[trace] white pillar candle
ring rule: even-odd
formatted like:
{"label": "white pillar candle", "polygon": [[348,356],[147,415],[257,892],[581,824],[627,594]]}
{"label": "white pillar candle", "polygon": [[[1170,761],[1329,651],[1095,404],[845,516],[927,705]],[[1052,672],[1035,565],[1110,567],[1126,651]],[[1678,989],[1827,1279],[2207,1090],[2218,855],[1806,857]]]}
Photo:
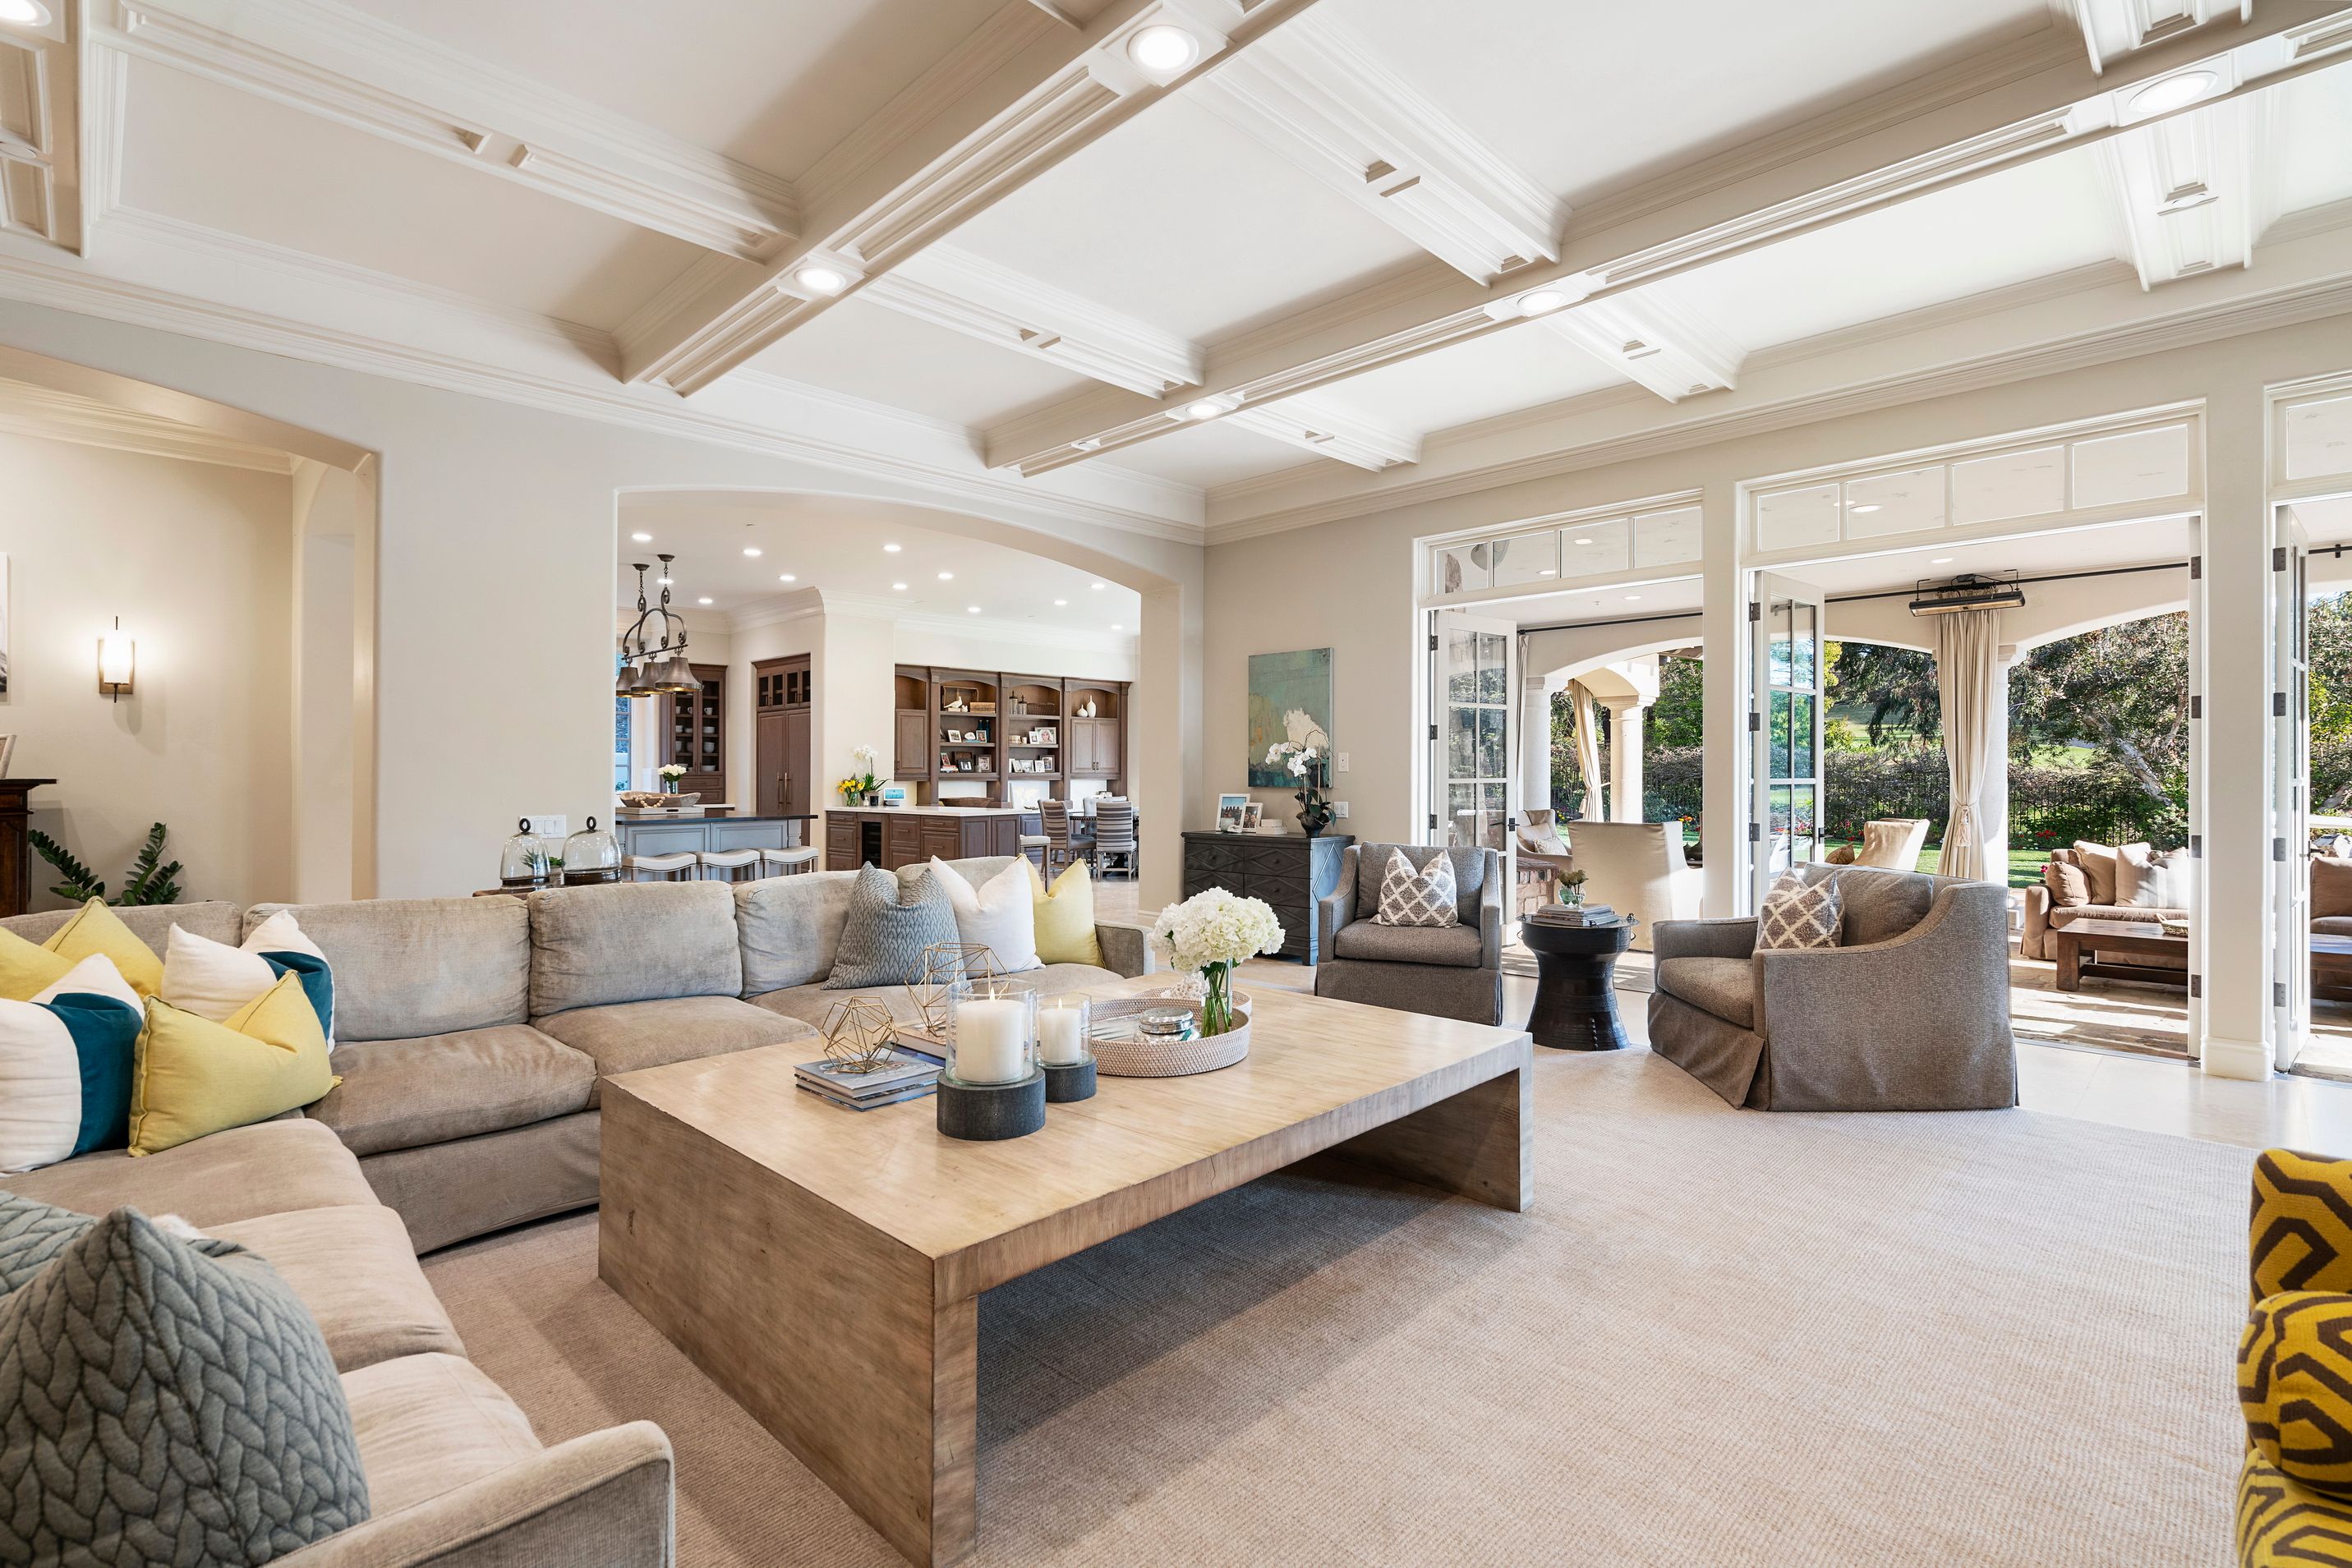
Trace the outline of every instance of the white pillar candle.
{"label": "white pillar candle", "polygon": [[954,1021],[955,1076],[973,1084],[1015,1082],[1027,1075],[1024,1066],[1026,1001],[1021,998],[967,999],[957,1005]]}
{"label": "white pillar candle", "polygon": [[1086,1047],[1082,1025],[1084,1009],[1076,1006],[1055,1006],[1048,1004],[1040,1009],[1038,1022],[1041,1058],[1045,1064],[1056,1066],[1076,1066],[1085,1061]]}

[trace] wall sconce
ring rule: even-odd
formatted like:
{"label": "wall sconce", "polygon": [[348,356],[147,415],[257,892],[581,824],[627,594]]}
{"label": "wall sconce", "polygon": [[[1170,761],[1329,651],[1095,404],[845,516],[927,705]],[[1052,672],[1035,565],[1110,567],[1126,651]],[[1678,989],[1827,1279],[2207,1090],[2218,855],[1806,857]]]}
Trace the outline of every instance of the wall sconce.
{"label": "wall sconce", "polygon": [[122,695],[132,693],[135,671],[135,641],[121,632],[119,615],[112,631],[100,636],[98,647],[98,691],[118,702]]}

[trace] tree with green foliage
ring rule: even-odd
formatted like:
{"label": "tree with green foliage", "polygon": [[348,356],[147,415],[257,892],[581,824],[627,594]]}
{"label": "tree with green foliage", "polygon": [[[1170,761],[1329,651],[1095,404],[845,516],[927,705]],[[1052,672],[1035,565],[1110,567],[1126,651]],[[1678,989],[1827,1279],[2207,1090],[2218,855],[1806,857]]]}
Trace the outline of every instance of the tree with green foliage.
{"label": "tree with green foliage", "polygon": [[2034,648],[2012,673],[2010,690],[2011,755],[2028,761],[2039,748],[2089,745],[2125,771],[2151,800],[2185,803],[2189,741],[2188,695],[2188,616],[2182,612],[2106,627]]}

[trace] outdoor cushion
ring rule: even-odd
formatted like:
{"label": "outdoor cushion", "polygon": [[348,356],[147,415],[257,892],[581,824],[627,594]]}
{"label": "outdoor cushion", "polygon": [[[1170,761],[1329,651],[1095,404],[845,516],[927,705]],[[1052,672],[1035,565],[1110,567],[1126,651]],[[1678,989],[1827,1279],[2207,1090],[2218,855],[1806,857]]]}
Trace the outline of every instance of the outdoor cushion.
{"label": "outdoor cushion", "polygon": [[1453,924],[1441,926],[1388,926],[1360,918],[1338,928],[1332,943],[1332,955],[1338,958],[1476,968],[1482,965],[1483,939],[1478,926]]}
{"label": "outdoor cushion", "polygon": [[346,1044],[333,1059],[344,1081],[308,1111],[310,1115],[335,1130],[355,1155],[366,1155],[440,1143],[543,1120],[587,1108],[597,1069],[592,1059],[527,1025],[516,1024],[412,1039]]}
{"label": "outdoor cushion", "polygon": [[2336,916],[2352,916],[2352,861],[2328,856],[2308,858],[2310,883],[2310,912],[2314,919]]}
{"label": "outdoor cushion", "polygon": [[[920,1013],[908,987],[896,985],[839,989],[816,983],[778,989],[752,998],[753,1005],[820,1029],[833,1009],[851,998],[866,997],[880,1000],[900,1021],[915,1021]],[[1104,986],[1119,977],[1110,970],[1092,965],[1058,963],[1023,972],[1012,983],[1045,997]]]}
{"label": "outdoor cushion", "polygon": [[2186,908],[2155,906],[2146,907],[2093,904],[2063,909],[2052,909],[2048,915],[2048,924],[2053,927],[2063,927],[2081,920],[2099,919],[2125,921],[2143,925],[2155,924],[2160,917],[2186,917]]}
{"label": "outdoor cushion", "polygon": [[[592,1059],[599,1078],[672,1062],[812,1038],[814,1031],[796,1019],[786,1019],[733,998],[703,996],[655,1000],[578,1009],[537,1019],[537,1028]],[[601,1084],[592,1084],[586,1103],[592,1109],[601,1103]]]}
{"label": "outdoor cushion", "polygon": [[1486,864],[1486,851],[1477,847],[1440,848],[1420,845],[1355,845],[1358,860],[1355,906],[1360,919],[1367,919],[1380,907],[1381,884],[1391,849],[1402,850],[1409,864],[1417,872],[1433,855],[1444,853],[1452,860],[1457,911],[1462,923],[1475,926],[1478,924]]}
{"label": "outdoor cushion", "polygon": [[2089,881],[2093,902],[2101,904],[2117,904],[2122,901],[2119,887],[2119,858],[2124,852],[2136,850],[2145,852],[2149,846],[2144,842],[2123,846],[2104,845],[2078,840],[2073,846]]}
{"label": "outdoor cushion", "polygon": [[269,1215],[210,1228],[208,1234],[242,1244],[271,1263],[316,1320],[340,1372],[347,1373],[393,1357],[426,1353],[466,1354],[453,1325],[425,1278],[402,1218],[387,1207],[353,1205]]}
{"label": "outdoor cushion", "polygon": [[154,1155],[132,1159],[124,1149],[90,1154],[27,1175],[0,1177],[0,1187],[93,1216],[129,1205],[150,1214],[178,1214],[200,1228],[284,1211],[348,1205],[374,1206],[377,1200],[355,1158],[327,1126],[297,1116],[220,1132]]}
{"label": "outdoor cushion", "polygon": [[1664,959],[1656,966],[1657,988],[1682,1001],[1743,1029],[1754,1028],[1755,976],[1754,960],[1747,958],[1698,956]]}
{"label": "outdoor cushion", "polygon": [[356,1041],[415,1039],[527,1020],[531,921],[526,901],[509,897],[409,900],[371,900],[302,905],[257,905],[245,915],[247,936],[277,911],[289,910],[328,960],[336,979],[336,1045]]}
{"label": "outdoor cushion", "polygon": [[376,1514],[382,1517],[422,1502],[525,1460],[542,1451],[526,1417],[508,1395],[471,1363],[455,1354],[430,1354],[398,1357],[348,1373],[341,1379]]}
{"label": "outdoor cushion", "polygon": [[2310,924],[2311,932],[2315,935],[2352,936],[2352,915],[2323,915],[2313,919]]}
{"label": "outdoor cushion", "polygon": [[530,1014],[534,1017],[583,1008],[688,997],[737,998],[742,988],[742,964],[732,890],[724,883],[628,883],[542,891],[529,899],[532,952],[530,971]]}
{"label": "outdoor cushion", "polygon": [[2079,864],[2072,862],[2061,862],[2053,858],[2042,868],[2043,883],[2049,894],[2052,909],[2061,909],[2079,907],[2090,904],[2089,881]]}

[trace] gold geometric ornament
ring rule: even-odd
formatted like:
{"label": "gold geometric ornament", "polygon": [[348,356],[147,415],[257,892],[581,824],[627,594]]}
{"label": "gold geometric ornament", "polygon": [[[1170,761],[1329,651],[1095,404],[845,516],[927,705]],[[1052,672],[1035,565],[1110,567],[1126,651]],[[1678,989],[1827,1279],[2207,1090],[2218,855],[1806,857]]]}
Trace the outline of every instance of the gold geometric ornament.
{"label": "gold geometric ornament", "polygon": [[919,1013],[920,1032],[943,1039],[948,1026],[949,991],[958,980],[986,977],[1001,973],[996,957],[987,945],[943,941],[928,946],[922,950],[919,980],[908,984],[907,989]]}
{"label": "gold geometric ornament", "polygon": [[864,1074],[878,1071],[893,1064],[891,1043],[895,1022],[887,1005],[872,997],[855,997],[837,1002],[829,1011],[821,1029],[825,1057],[846,1074]]}

